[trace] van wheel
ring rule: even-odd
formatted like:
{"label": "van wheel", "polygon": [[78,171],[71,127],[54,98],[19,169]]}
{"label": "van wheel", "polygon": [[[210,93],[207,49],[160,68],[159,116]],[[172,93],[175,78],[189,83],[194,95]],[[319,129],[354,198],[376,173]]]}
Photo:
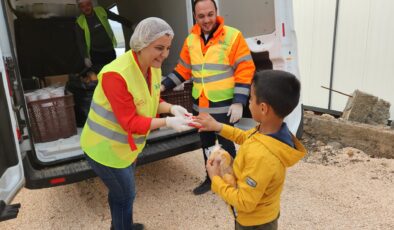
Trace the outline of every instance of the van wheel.
{"label": "van wheel", "polygon": [[302,104],[301,111],[302,112],[301,117],[300,123],[299,125],[296,133],[296,137],[299,139],[301,139],[303,134],[303,129],[304,113],[304,109]]}

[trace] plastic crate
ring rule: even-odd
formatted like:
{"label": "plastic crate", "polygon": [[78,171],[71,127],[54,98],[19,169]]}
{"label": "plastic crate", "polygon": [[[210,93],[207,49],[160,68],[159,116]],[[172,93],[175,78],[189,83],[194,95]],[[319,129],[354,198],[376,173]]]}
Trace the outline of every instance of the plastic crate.
{"label": "plastic crate", "polygon": [[161,93],[161,98],[165,101],[171,104],[177,105],[181,105],[182,106],[188,110],[188,112],[192,113],[193,103],[191,89],[192,91],[192,83],[185,83],[184,86],[184,90],[176,91],[171,90],[167,90]]}
{"label": "plastic crate", "polygon": [[56,140],[62,138],[67,138],[77,134],[77,130],[74,109],[74,102],[72,93],[68,95],[35,101],[28,102],[28,108],[33,136],[35,142],[47,142]]}

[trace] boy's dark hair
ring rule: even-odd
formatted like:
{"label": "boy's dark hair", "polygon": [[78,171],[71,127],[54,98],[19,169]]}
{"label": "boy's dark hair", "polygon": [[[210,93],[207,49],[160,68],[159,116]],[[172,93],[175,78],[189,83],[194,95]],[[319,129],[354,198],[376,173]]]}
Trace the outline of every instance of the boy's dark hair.
{"label": "boy's dark hair", "polygon": [[298,79],[292,74],[288,72],[277,70],[263,70],[265,71],[256,72],[254,76],[253,81],[257,104],[264,102],[268,104],[272,107],[274,111],[279,117],[283,118],[290,114],[293,110],[298,104],[300,96],[300,83]]}
{"label": "boy's dark hair", "polygon": [[[192,8],[193,14],[195,14],[195,8],[197,3],[202,1],[206,1],[204,0],[194,0]],[[213,2],[216,12],[217,10],[217,6],[215,0],[211,0],[211,2]]]}

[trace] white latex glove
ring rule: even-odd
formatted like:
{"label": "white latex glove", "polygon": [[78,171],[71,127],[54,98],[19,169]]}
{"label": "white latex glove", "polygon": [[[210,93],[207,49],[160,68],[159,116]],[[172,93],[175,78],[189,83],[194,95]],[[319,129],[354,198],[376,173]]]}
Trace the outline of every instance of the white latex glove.
{"label": "white latex glove", "polygon": [[162,85],[160,87],[160,92],[161,92],[165,91],[165,87],[166,86]]}
{"label": "white latex glove", "polygon": [[92,63],[90,58],[85,58],[84,61],[86,67],[89,68],[92,66]]}
{"label": "white latex glove", "polygon": [[231,105],[227,114],[227,116],[230,116],[230,123],[234,123],[238,121],[242,116],[243,111],[243,107],[241,103],[235,103]]}
{"label": "white latex glove", "polygon": [[191,117],[192,115],[192,114],[188,112],[185,108],[179,105],[172,105],[170,109],[170,113],[177,117],[186,117],[184,116]]}
{"label": "white latex glove", "polygon": [[182,117],[166,117],[166,127],[172,128],[178,132],[186,131],[192,129],[193,127],[188,126],[188,124],[190,121]]}

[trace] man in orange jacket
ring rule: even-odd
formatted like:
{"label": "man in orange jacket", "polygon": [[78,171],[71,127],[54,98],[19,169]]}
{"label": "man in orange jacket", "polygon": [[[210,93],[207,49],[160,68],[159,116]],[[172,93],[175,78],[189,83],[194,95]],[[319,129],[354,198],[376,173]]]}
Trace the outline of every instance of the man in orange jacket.
{"label": "man in orange jacket", "polygon": [[[239,30],[225,25],[222,17],[217,16],[217,7],[214,0],[195,0],[193,4],[193,13],[196,23],[185,41],[180,54],[180,59],[174,71],[163,80],[162,85],[162,90],[174,88],[176,86],[187,80],[191,80],[193,84],[192,94],[193,98],[193,114],[209,113],[217,120],[226,124],[234,124],[242,117],[243,107],[247,103],[249,95],[251,82],[254,74],[255,68],[249,49],[245,40]],[[217,139],[220,145],[235,158],[235,148],[234,143],[217,135],[213,132],[200,133],[200,137],[203,149],[205,163]],[[204,182],[193,190],[194,195],[202,194],[210,190],[211,182],[208,175]]]}

